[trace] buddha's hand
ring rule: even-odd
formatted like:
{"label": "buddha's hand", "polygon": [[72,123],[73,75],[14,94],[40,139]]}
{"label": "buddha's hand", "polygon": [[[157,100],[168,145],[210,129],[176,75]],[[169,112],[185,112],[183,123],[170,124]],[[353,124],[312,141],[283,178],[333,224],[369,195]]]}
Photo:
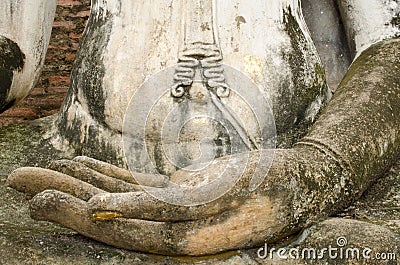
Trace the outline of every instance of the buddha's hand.
{"label": "buddha's hand", "polygon": [[[30,201],[31,215],[35,219],[52,221],[73,229],[84,235],[114,246],[151,253],[200,255],[216,253],[221,251],[254,246],[280,239],[301,229],[348,206],[397,161],[400,150],[400,101],[399,56],[400,42],[398,38],[383,41],[366,50],[352,65],[331,101],[305,137],[290,149],[276,150],[272,161],[268,151],[246,153],[215,159],[202,170],[190,168],[181,169],[169,178],[158,175],[140,175],[132,178],[130,172],[92,159],[79,157],[71,161],[54,162],[51,168],[64,174],[44,169],[32,168],[17,169],[8,177],[10,187],[36,196]],[[140,179],[140,185],[133,180]]]}
{"label": "buddha's hand", "polygon": [[[204,170],[180,170],[169,178],[159,175],[134,173],[88,157],[77,157],[72,160],[61,160],[53,162],[48,169],[38,168],[20,168],[11,173],[8,179],[8,184],[18,190],[34,196],[30,201],[30,211],[32,219],[56,222],[93,239],[118,247],[145,252],[185,255],[200,255],[216,253],[221,251],[253,246],[262,243],[267,235],[269,237],[275,233],[275,214],[270,200],[248,187],[254,179],[254,171],[260,155],[246,154],[217,159]],[[174,205],[162,196],[175,196],[174,192],[177,192]],[[222,167],[228,177],[225,181],[220,180]],[[238,166],[229,166],[229,161],[233,157]],[[260,167],[258,172],[261,176],[264,169]],[[229,178],[237,174],[238,178]],[[170,187],[178,187],[177,191]]]}

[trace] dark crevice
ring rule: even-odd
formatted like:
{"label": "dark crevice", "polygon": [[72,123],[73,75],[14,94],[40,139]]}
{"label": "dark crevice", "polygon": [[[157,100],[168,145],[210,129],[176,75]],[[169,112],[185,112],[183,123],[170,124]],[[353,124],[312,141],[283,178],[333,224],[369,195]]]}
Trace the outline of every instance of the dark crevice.
{"label": "dark crevice", "polygon": [[25,55],[22,52],[17,43],[3,36],[0,36],[0,113],[12,106],[16,99],[7,99],[9,95],[13,79],[14,73],[16,71],[18,72],[22,70],[24,66]]}

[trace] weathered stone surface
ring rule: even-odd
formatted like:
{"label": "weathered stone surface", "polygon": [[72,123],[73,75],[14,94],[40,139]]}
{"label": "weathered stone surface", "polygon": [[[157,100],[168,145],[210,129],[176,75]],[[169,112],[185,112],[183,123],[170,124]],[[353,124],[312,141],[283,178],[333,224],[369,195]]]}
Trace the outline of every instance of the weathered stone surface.
{"label": "weathered stone surface", "polygon": [[99,188],[105,191],[112,192],[125,192],[141,190],[139,186],[128,182],[123,181],[117,178],[112,178],[108,176],[94,170],[78,162],[69,160],[58,160],[50,164],[49,169],[51,169],[68,175]]}
{"label": "weathered stone surface", "polygon": [[78,156],[72,160],[85,165],[93,170],[103,174],[107,176],[112,176],[113,178],[121,180],[127,183],[138,184],[137,178],[144,180],[142,185],[154,187],[162,187],[166,186],[169,180],[168,178],[162,175],[158,175],[141,173],[134,173],[137,174],[133,176],[131,171],[127,170],[128,169],[118,167],[111,164],[88,157],[82,156]]}
{"label": "weathered stone surface", "polygon": [[[71,178],[67,175],[56,171],[48,170],[38,170],[38,168],[30,167],[26,167],[14,170],[7,180],[9,186],[21,192],[23,192],[29,195],[34,195],[43,191],[53,189],[57,189],[61,191],[68,192],[74,196],[83,200],[88,200],[96,194],[105,193],[105,191],[95,187],[93,187],[87,183],[75,178]],[[29,180],[25,177],[27,175],[33,176]]]}
{"label": "weathered stone surface", "polygon": [[[370,223],[349,219],[333,218],[322,222],[305,230],[298,238],[295,242],[287,245],[264,245],[263,249],[259,250],[259,256],[256,260],[263,264],[276,264],[280,265],[291,264],[335,264],[339,265],[356,264],[396,264],[400,258],[400,235],[384,227]],[[284,251],[278,252],[281,247]],[[267,253],[264,252],[267,248]]]}
{"label": "weathered stone surface", "polygon": [[[396,68],[400,59],[395,55],[400,45],[400,40],[394,39],[374,45],[364,52],[353,64],[331,102],[307,135],[291,149],[276,150],[274,160],[268,172],[269,164],[261,164],[258,170],[267,177],[255,191],[248,189],[256,164],[257,152],[252,152],[249,159],[243,154],[233,155],[236,162],[226,174],[234,176],[239,173],[240,165],[248,163],[242,177],[231,190],[216,200],[198,205],[171,205],[160,201],[145,192],[125,193],[108,193],[96,195],[87,203],[66,193],[58,191],[45,191],[35,196],[31,202],[31,214],[33,218],[56,222],[73,229],[84,235],[118,247],[153,253],[187,255],[207,255],[235,249],[254,247],[265,242],[271,243],[293,234],[349,205],[354,199],[359,197],[372,182],[389,169],[398,158],[400,137],[398,129],[400,120],[392,117],[399,115],[400,82]],[[218,172],[229,157],[223,157],[216,160],[206,168],[202,174]],[[266,162],[265,152],[259,159]],[[368,72],[370,78],[364,78]],[[202,196],[193,192],[193,196]]]}
{"label": "weathered stone surface", "polygon": [[7,102],[8,95],[10,91],[14,75],[14,71],[18,72],[22,70],[24,65],[25,55],[21,51],[17,44],[11,40],[0,35],[0,55],[1,53],[0,62],[0,112],[8,108],[8,106],[14,104],[13,100]]}
{"label": "weathered stone surface", "polygon": [[398,1],[382,1],[346,0],[337,1],[344,26],[346,34],[346,38],[353,58],[359,55],[372,44],[388,38],[399,36],[400,32],[400,27],[396,23],[392,23],[398,15],[400,11],[400,6]]}
{"label": "weathered stone surface", "polygon": [[56,6],[56,0],[43,0],[34,2],[28,1],[19,1],[7,0],[0,2],[0,84],[0,112],[10,107],[15,103],[27,96],[30,91],[34,86],[38,78],[43,65],[50,37]]}
{"label": "weathered stone surface", "polygon": [[[78,230],[83,234],[117,246],[156,253],[201,255],[233,249],[262,245],[262,241],[273,242],[292,234],[329,215],[334,214],[355,199],[398,158],[399,147],[398,127],[399,101],[398,59],[396,55],[399,49],[398,40],[392,40],[372,47],[354,63],[332,102],[308,135],[292,149],[277,151],[277,158],[267,179],[256,192],[248,192],[248,177],[253,169],[250,163],[247,175],[231,193],[215,202],[198,207],[177,207],[158,203],[142,193],[118,195],[112,194],[96,197],[88,203],[58,191],[46,191],[34,197],[31,204],[31,213],[34,218],[55,221]],[[254,252],[250,250],[209,257],[172,259],[172,262],[213,263],[254,263]],[[385,242],[392,241],[397,244],[398,236],[384,228],[351,221],[346,223],[347,235],[351,234],[353,228],[367,227],[371,233],[365,233],[362,239],[359,235],[356,244],[361,247],[363,238],[379,238]],[[318,238],[318,232],[330,236],[337,226],[334,221],[327,221],[311,229]],[[300,242],[306,246],[315,242],[312,236]],[[213,172],[220,167],[216,166],[209,169]],[[236,21],[241,25],[244,20],[240,18]],[[153,261],[152,256],[141,255]],[[243,157],[237,156],[239,165]],[[171,258],[162,257],[164,263]],[[288,22],[292,17],[286,16]]]}
{"label": "weathered stone surface", "polygon": [[366,191],[360,199],[338,216],[348,218],[353,218],[384,226],[400,234],[400,169],[398,164],[390,170],[387,176],[379,180],[370,188]]}
{"label": "weathered stone surface", "polygon": [[324,65],[328,84],[331,90],[335,91],[348,69],[352,60],[350,54],[343,27],[342,19],[336,5],[337,1],[331,0],[323,0],[319,1],[307,0],[302,0],[302,8],[306,22],[311,34],[311,36]]}
{"label": "weathered stone surface", "polygon": [[[312,122],[329,95],[322,66],[305,24],[298,1],[286,0],[275,3],[255,0],[251,1],[218,1],[213,10],[208,10],[209,0],[202,8],[203,27],[196,28],[196,21],[190,18],[190,12],[197,12],[195,6],[202,2],[161,1],[151,3],[120,0],[116,1],[94,1],[91,14],[74,67],[72,85],[60,115],[58,126],[59,134],[65,139],[81,154],[122,165],[121,133],[123,126],[125,112],[131,98],[139,89],[142,83],[160,71],[177,64],[180,59],[178,55],[189,42],[211,45],[210,36],[215,35],[214,44],[219,47],[223,58],[221,62],[237,69],[247,75],[261,90],[260,94],[265,96],[273,109],[278,133],[282,135],[281,140],[287,147],[294,142],[289,138],[285,139],[284,133],[292,133],[299,127],[306,127]],[[188,28],[186,38],[181,28],[183,17],[188,17],[185,24]],[[151,149],[160,149],[156,144],[150,143]],[[235,106],[236,103],[227,98],[228,103]]]}
{"label": "weathered stone surface", "polygon": [[[51,35],[45,61],[39,78],[37,83],[26,98],[15,105],[11,108],[0,114],[0,126],[24,122],[27,120],[34,120],[52,115],[58,112],[60,107],[63,102],[70,84],[70,78],[72,66],[82,33],[90,12],[90,0],[68,0],[64,1],[58,1]],[[73,27],[64,27],[66,21],[72,22]]]}
{"label": "weathered stone surface", "polygon": [[[107,265],[116,264],[191,264],[198,265],[263,264],[307,264],[305,260],[292,261],[277,260],[273,263],[269,260],[257,258],[258,248],[247,250],[229,252],[214,256],[200,257],[169,257],[136,253],[131,251],[114,248],[83,237],[69,230],[47,222],[38,222],[29,218],[27,203],[24,195],[6,187],[5,180],[9,172],[16,167],[25,166],[46,166],[53,159],[57,157],[71,157],[66,154],[60,154],[41,140],[44,132],[49,126],[48,122],[39,121],[33,124],[4,127],[0,128],[0,144],[2,152],[0,162],[0,191],[2,199],[0,203],[0,254],[3,260],[7,260],[7,264],[52,264],[56,265],[95,264]],[[382,246],[383,239],[397,240],[391,232],[377,227],[382,224],[400,236],[400,230],[389,225],[399,219],[398,200],[398,192],[400,188],[400,180],[399,163],[388,175],[369,188],[366,194],[342,215],[349,217],[368,221],[368,223],[349,220],[337,219],[326,221],[308,230],[295,246],[302,248],[313,246],[320,248],[335,244],[338,237],[346,235],[349,243],[353,245],[367,246],[377,252]],[[284,244],[272,245],[270,247],[283,247],[289,249],[289,243]],[[396,250],[396,245],[391,245],[389,240],[387,247],[392,252]],[[375,261],[370,264],[396,264],[396,262],[388,263]],[[359,235],[369,233],[365,238]],[[370,222],[374,223],[378,226],[372,226]],[[363,264],[357,262],[347,264]],[[334,262],[326,261],[329,265]]]}

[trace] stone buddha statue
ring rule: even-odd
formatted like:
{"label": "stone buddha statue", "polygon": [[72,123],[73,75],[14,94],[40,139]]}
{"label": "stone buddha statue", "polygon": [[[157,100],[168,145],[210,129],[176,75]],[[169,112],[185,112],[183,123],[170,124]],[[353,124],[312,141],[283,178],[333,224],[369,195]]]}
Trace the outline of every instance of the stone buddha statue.
{"label": "stone buddha statue", "polygon": [[[13,188],[34,195],[30,203],[31,216],[35,219],[56,222],[93,239],[118,247],[145,252],[174,255],[207,255],[229,250],[254,247],[291,235],[348,205],[364,191],[383,172],[391,166],[399,151],[400,102],[399,57],[395,55],[399,50],[398,3],[393,1],[341,0],[335,10],[331,1],[305,1],[302,11],[301,2],[292,0],[268,1],[214,1],[208,0],[172,1],[93,0],[91,13],[71,77],[71,87],[52,130],[53,142],[58,148],[72,150],[78,156],[71,160],[54,161],[48,168],[18,168],[9,177],[8,182]],[[315,13],[316,9],[327,10],[327,28],[336,34],[329,34],[321,29],[322,14]],[[324,65],[332,71],[326,79]],[[351,66],[339,84],[351,61]]]}

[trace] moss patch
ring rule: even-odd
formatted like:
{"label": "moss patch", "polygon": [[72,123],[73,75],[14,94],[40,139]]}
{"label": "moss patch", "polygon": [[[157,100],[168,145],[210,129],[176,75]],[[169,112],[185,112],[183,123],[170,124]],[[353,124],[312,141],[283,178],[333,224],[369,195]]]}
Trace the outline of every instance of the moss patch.
{"label": "moss patch", "polygon": [[394,15],[391,21],[391,23],[392,25],[400,28],[400,13],[398,13]]}
{"label": "moss patch", "polygon": [[[287,102],[287,104],[283,104],[274,110],[275,115],[279,115],[286,116],[277,118],[277,120],[282,120],[282,124],[277,124],[278,142],[278,147],[283,148],[288,148],[294,144],[298,140],[305,135],[314,120],[306,116],[306,109],[314,102],[320,98],[322,107],[327,100],[328,88],[326,81],[326,77],[324,68],[319,62],[317,55],[310,50],[310,44],[305,37],[303,32],[292,12],[291,8],[283,10],[283,19],[284,29],[287,33],[289,37],[291,45],[291,50],[283,53],[282,56],[291,68],[291,84],[282,84],[281,98],[279,102]],[[288,89],[291,85],[295,87],[293,93],[288,93]],[[295,122],[288,120],[294,117],[296,118]]]}

